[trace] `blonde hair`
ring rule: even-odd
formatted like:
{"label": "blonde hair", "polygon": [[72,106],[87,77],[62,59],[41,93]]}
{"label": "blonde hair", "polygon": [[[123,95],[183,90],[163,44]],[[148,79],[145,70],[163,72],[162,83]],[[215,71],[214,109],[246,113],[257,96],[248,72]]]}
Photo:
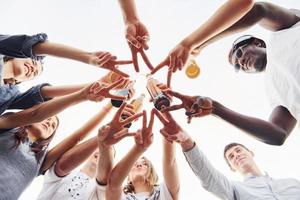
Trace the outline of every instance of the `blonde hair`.
{"label": "blonde hair", "polygon": [[[153,193],[154,189],[157,185],[158,179],[159,179],[157,174],[155,170],[153,165],[150,160],[149,160],[145,157],[140,157],[147,163],[148,167],[148,171],[146,177],[146,181],[149,186],[151,194]],[[134,193],[134,186],[130,180],[129,181],[129,177],[127,180],[127,184],[123,187],[123,191],[125,194],[130,193]]]}

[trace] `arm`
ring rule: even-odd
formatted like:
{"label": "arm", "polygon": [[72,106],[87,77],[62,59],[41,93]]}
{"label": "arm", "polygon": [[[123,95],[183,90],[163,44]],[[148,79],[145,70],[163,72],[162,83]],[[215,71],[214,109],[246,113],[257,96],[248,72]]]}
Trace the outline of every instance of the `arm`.
{"label": "arm", "polygon": [[193,171],[200,181],[203,188],[219,197],[221,199],[235,200],[235,191],[234,186],[224,175],[214,168],[202,152],[198,148],[193,140],[186,132],[181,129],[180,131],[175,134],[163,134],[165,138],[171,141],[179,143],[181,146],[187,161],[189,165]]}
{"label": "arm", "polygon": [[190,167],[194,173],[200,181],[203,188],[217,196],[221,199],[235,200],[234,193],[234,189],[235,190],[233,185],[224,175],[214,168],[202,152],[198,148],[193,140],[189,136],[189,138],[180,144],[182,148],[183,152]]}
{"label": "arm", "polygon": [[146,150],[136,145],[130,149],[130,150],[125,156],[125,157],[118,162],[112,170],[109,177],[108,181],[108,185],[106,193],[106,198],[109,199],[119,199],[121,195],[122,191],[122,184],[128,175],[133,165],[143,153]]}
{"label": "arm", "polygon": [[69,46],[61,44],[50,42],[46,41],[48,42],[39,43],[34,46],[33,51],[35,55],[50,55],[58,57],[71,59],[75,60],[88,64],[90,64],[90,57],[92,54],[92,52],[88,52]]}
{"label": "arm", "polygon": [[67,175],[74,169],[83,163],[96,149],[98,145],[96,136],[82,143],[75,146],[66,152],[66,147],[59,146],[62,148],[60,149],[57,148],[59,147],[55,147],[49,151],[43,163],[42,170],[45,171],[49,168],[56,162],[55,169],[54,169],[56,174],[60,177],[66,176]]}
{"label": "arm", "polygon": [[124,158],[119,161],[111,171],[108,181],[108,186],[106,192],[106,198],[109,199],[116,199],[116,200],[120,199],[120,198],[122,191],[122,184],[125,179],[128,175],[131,169],[134,164],[138,159],[147,149],[152,143],[153,141],[153,135],[152,131],[154,120],[154,114],[155,113],[151,112],[151,116],[148,127],[147,124],[147,120],[146,111],[143,111],[143,125],[142,129],[138,131],[135,135],[135,144],[131,149],[125,156]]}
{"label": "arm", "polygon": [[232,25],[248,12],[252,7],[254,4],[254,0],[242,0],[244,1],[236,0],[229,0],[221,6],[209,19],[196,30],[188,36],[182,41],[182,44],[189,46],[193,49],[197,46],[198,46],[212,37],[218,34]]}
{"label": "arm", "polygon": [[41,95],[45,98],[52,98],[67,95],[71,93],[77,92],[78,91],[82,89],[88,85],[89,84],[77,84],[79,85],[74,85],[56,86],[46,86],[42,87],[41,91]]}
{"label": "arm", "polygon": [[229,109],[217,102],[213,100],[213,114],[214,114],[220,117],[231,124],[241,129],[257,139],[265,143],[273,145],[282,145],[291,132],[295,126],[297,122],[295,118],[291,115],[287,109],[281,106],[276,107],[273,111],[270,116],[269,121],[265,121],[260,119],[243,115]]}
{"label": "arm", "polygon": [[113,167],[114,151],[113,146],[107,146],[100,141],[98,143],[100,144],[98,145],[99,151],[99,157],[97,166],[96,177],[97,182],[101,185],[107,185],[107,181],[110,173]]}
{"label": "arm", "polygon": [[275,145],[282,145],[293,129],[297,122],[287,109],[281,106],[276,107],[273,111],[268,121],[263,120],[256,118],[240,114],[227,108],[222,104],[207,97],[197,96],[193,96],[183,95],[177,92],[171,91],[165,91],[170,95],[178,98],[183,102],[178,105],[173,105],[163,110],[166,111],[177,110],[183,108],[186,110],[186,114],[188,117],[188,122],[190,122],[193,117],[202,117],[208,115],[213,114],[220,117],[231,124],[241,129],[252,136],[256,139],[268,144]]}
{"label": "arm", "polygon": [[197,48],[202,49],[212,43],[220,39],[232,34],[246,30],[250,28],[256,24],[258,24],[267,29],[272,31],[276,31],[287,28],[293,25],[299,21],[299,17],[298,17],[288,9],[266,2],[256,2],[250,11],[238,21],[227,29],[216,35],[198,46]]}
{"label": "arm", "polygon": [[125,24],[129,22],[139,21],[138,16],[136,10],[135,1],[133,0],[119,0],[119,3],[122,11],[123,17],[123,21],[124,19]]}
{"label": "arm", "polygon": [[[43,171],[47,170],[56,161],[55,172],[60,176],[65,176],[71,171],[78,166],[90,155],[89,152],[93,152],[97,147],[97,143],[96,139],[85,142],[77,146],[76,145],[90,134],[93,129],[100,123],[101,123],[110,111],[112,109],[112,105],[109,103],[102,108],[99,112],[88,121],[84,125],[62,141],[49,151],[43,163],[42,167]],[[82,154],[80,153],[82,150]]]}
{"label": "arm", "polygon": [[173,200],[174,200],[178,199],[180,186],[178,170],[178,168],[176,160],[176,152],[175,143],[172,143],[168,141],[165,139],[163,139],[163,172],[164,180],[168,189],[172,196]]}
{"label": "arm", "polygon": [[55,115],[62,111],[68,107],[75,105],[85,100],[86,100],[85,96],[79,92],[77,92],[72,94],[57,98],[51,100],[40,104],[25,110],[19,112],[4,116],[0,117],[0,128],[3,129],[7,129],[24,126],[30,124],[39,122],[47,118]]}

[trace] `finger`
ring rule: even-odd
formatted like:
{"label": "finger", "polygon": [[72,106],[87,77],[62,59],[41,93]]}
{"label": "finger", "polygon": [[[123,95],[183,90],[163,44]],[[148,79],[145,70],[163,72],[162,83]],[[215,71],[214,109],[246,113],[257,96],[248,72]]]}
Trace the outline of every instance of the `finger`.
{"label": "finger", "polygon": [[166,117],[169,122],[174,121],[175,123],[175,121],[173,117],[170,112],[165,112],[162,114]]}
{"label": "finger", "polygon": [[152,130],[154,123],[154,111],[152,111],[157,109],[152,109],[150,117],[150,119],[149,123],[148,128],[150,131],[148,132],[152,132]]}
{"label": "finger", "polygon": [[125,108],[132,109],[134,109],[134,106],[130,104],[127,104]]}
{"label": "finger", "polygon": [[170,55],[169,58],[170,62],[169,63],[169,68],[172,69],[173,72],[176,72],[177,68],[176,70],[176,57],[174,55]]}
{"label": "finger", "polygon": [[132,59],[135,71],[138,72],[139,72],[139,68],[137,56],[137,51],[133,49],[135,47],[130,47],[131,52],[132,56]]}
{"label": "finger", "polygon": [[183,70],[182,69],[184,65],[182,59],[179,59],[177,65],[179,70]]}
{"label": "finger", "polygon": [[118,60],[120,61],[115,61],[116,66],[117,65],[122,65],[131,64],[134,62],[131,60]]}
{"label": "finger", "polygon": [[122,136],[127,134],[128,133],[128,129],[126,128],[125,128],[120,131],[114,134],[113,135],[114,138],[117,138],[122,137]]}
{"label": "finger", "polygon": [[121,125],[125,126],[126,125],[130,123],[140,117],[143,116],[143,113],[139,113],[134,115],[133,115],[127,118],[121,122]]}
{"label": "finger", "polygon": [[127,40],[129,44],[138,49],[142,46],[141,45],[139,41],[133,36],[131,34],[127,34],[126,37]]}
{"label": "finger", "polygon": [[143,128],[146,128],[147,126],[147,115],[145,110],[143,110]]}
{"label": "finger", "polygon": [[151,74],[154,74],[155,73],[159,70],[165,66],[168,66],[169,62],[168,58],[166,59],[155,67],[151,72]]}
{"label": "finger", "polygon": [[100,57],[97,63],[97,64],[102,66],[103,65],[104,65],[109,61],[111,60],[112,56],[111,54],[108,54],[104,55],[101,59]]}
{"label": "finger", "polygon": [[166,126],[168,124],[168,120],[166,120],[164,116],[158,111],[156,109],[152,109],[152,111],[158,118],[163,124],[164,125]]}
{"label": "finger", "polygon": [[107,90],[110,90],[114,88],[123,84],[125,80],[124,79],[120,79],[114,82],[105,88],[107,88]]}
{"label": "finger", "polygon": [[179,93],[172,90],[168,90],[164,91],[168,94],[170,94],[170,95],[180,99],[182,100],[185,99],[185,96]]}
{"label": "finger", "polygon": [[168,69],[167,80],[167,87],[170,88],[171,88],[171,82],[172,76],[173,72],[172,74],[172,69],[170,68]]}
{"label": "finger", "polygon": [[126,78],[130,76],[129,75],[123,72],[115,67],[110,68],[108,69],[120,75],[121,76]]}
{"label": "finger", "polygon": [[102,88],[101,87],[101,83],[97,81],[97,82],[92,83],[91,88],[90,86],[89,92],[93,92],[94,93],[96,89]]}
{"label": "finger", "polygon": [[154,68],[147,56],[143,50],[141,50],[140,53],[145,63],[150,70],[153,70]]}
{"label": "finger", "polygon": [[126,98],[127,97],[112,94],[109,93],[105,95],[107,99],[108,98],[116,100],[125,100]]}
{"label": "finger", "polygon": [[136,114],[134,110],[132,109],[126,108],[125,106],[125,109],[123,111],[124,114],[125,112],[129,114],[129,116],[131,116],[135,114]]}
{"label": "finger", "polygon": [[177,110],[184,108],[183,104],[179,104],[177,105],[173,105],[169,107],[165,108],[162,109],[163,114],[165,112]]}
{"label": "finger", "polygon": [[127,104],[126,102],[123,102],[119,109],[118,110],[115,115],[115,118],[116,116],[118,120],[119,118],[123,112],[124,109]]}

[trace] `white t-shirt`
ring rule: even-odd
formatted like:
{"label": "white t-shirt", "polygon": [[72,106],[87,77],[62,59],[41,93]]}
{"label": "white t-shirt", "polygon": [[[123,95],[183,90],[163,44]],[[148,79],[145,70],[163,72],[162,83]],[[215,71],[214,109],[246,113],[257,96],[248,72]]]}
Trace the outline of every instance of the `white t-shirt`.
{"label": "white t-shirt", "polygon": [[97,182],[95,178],[91,178],[82,172],[78,171],[72,173],[64,177],[59,177],[55,174],[54,169],[54,165],[45,173],[43,188],[38,197],[38,200],[105,200],[105,186],[100,186]]}
{"label": "white t-shirt", "polygon": [[[281,105],[288,109],[293,116],[295,118],[300,121],[300,52],[300,22],[291,27],[287,29],[282,30],[272,33],[270,39],[269,44],[267,44],[267,64],[265,76],[265,81],[266,93],[269,98],[272,107],[274,108]],[[292,10],[296,15],[300,17],[300,10]]]}
{"label": "white t-shirt", "polygon": [[157,186],[156,190],[158,191],[158,194],[154,195],[158,197],[157,199],[155,197],[154,199],[150,198],[149,197],[149,193],[145,192],[141,193],[137,193],[133,195],[134,197],[132,198],[128,196],[128,197],[123,193],[122,192],[121,200],[153,200],[173,200],[171,195],[167,187],[164,182]]}

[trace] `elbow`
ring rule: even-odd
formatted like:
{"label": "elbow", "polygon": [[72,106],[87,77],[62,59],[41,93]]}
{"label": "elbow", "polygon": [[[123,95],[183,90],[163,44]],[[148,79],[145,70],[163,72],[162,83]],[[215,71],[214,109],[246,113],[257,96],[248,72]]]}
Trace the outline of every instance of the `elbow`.
{"label": "elbow", "polygon": [[244,1],[237,0],[237,1],[240,5],[241,7],[239,8],[246,10],[250,10],[255,4],[255,0],[242,0]]}
{"label": "elbow", "polygon": [[264,141],[265,143],[276,146],[282,146],[285,142],[288,136],[289,135],[285,132],[281,132],[278,137],[275,137],[270,140],[266,141]]}

